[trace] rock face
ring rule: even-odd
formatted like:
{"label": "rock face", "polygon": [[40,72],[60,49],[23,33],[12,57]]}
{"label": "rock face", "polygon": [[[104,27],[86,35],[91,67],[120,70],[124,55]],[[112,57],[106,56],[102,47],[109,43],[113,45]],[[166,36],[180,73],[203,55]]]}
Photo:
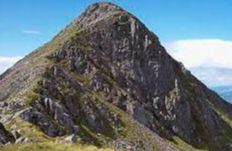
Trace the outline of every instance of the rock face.
{"label": "rock face", "polygon": [[[230,151],[231,135],[227,135],[231,130],[230,125],[223,120],[220,113],[228,114],[229,120],[232,116],[232,106],[226,102],[199,81],[180,63],[174,60],[160,43],[158,37],[150,31],[135,17],[114,4],[108,3],[98,3],[90,6],[80,17],[75,20],[65,29],[56,36],[52,41],[31,54],[1,76],[0,89],[6,91],[0,93],[0,100],[6,103],[17,102],[12,111],[24,110],[20,114],[21,118],[38,126],[47,136],[79,136],[86,142],[91,142],[84,132],[87,127],[99,136],[103,136],[115,140],[120,138],[123,144],[129,144],[120,129],[127,126],[121,114],[129,114],[131,118],[150,130],[152,134],[156,134],[168,140],[178,137],[195,148],[216,151]],[[145,140],[140,140],[135,144],[140,144],[138,148],[125,145],[124,150],[153,150]],[[6,110],[9,106],[3,103],[0,110]],[[20,84],[14,77],[23,79]],[[163,150],[176,150],[171,147]]]}

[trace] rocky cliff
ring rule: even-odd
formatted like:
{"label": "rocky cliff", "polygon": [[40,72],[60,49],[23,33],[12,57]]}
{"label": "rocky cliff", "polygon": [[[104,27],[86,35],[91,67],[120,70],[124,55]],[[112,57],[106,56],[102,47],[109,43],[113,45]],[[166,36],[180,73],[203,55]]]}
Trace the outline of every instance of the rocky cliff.
{"label": "rocky cliff", "polygon": [[[121,8],[111,3],[97,3],[92,5],[83,13],[49,42],[20,61],[0,77],[0,105],[1,121],[9,131],[15,131],[21,136],[15,139],[18,144],[24,144],[30,142],[50,141],[55,138],[62,143],[81,143],[93,144],[100,147],[109,147],[116,150],[192,150],[203,149],[213,151],[231,151],[232,128],[231,128],[232,106],[226,102],[194,77],[183,65],[172,58],[166,51],[155,34],[150,31],[135,17]],[[2,127],[3,134],[0,130],[0,138],[8,136],[5,142],[0,140],[0,144],[11,142],[11,135]],[[25,132],[25,129],[31,129],[32,132]],[[37,133],[32,133],[35,129]]]}

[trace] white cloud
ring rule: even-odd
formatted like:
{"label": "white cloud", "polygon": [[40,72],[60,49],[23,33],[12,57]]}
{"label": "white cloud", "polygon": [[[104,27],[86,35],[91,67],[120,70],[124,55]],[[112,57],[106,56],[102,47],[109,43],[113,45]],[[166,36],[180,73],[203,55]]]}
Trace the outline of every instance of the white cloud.
{"label": "white cloud", "polygon": [[194,68],[190,68],[191,72],[202,81],[209,86],[213,87],[216,86],[221,86],[232,85],[232,70],[231,68],[227,68],[207,67],[196,67]]}
{"label": "white cloud", "polygon": [[42,35],[43,34],[39,31],[33,30],[23,30],[22,32],[26,34],[38,35]]}
{"label": "white cloud", "polygon": [[17,62],[17,61],[21,59],[23,57],[18,56],[10,57],[0,56],[0,75],[2,73],[7,69]]}
{"label": "white cloud", "polygon": [[228,41],[216,39],[203,39],[201,40],[180,40],[165,44],[165,45],[167,49],[175,59],[184,63],[187,68],[200,66],[203,67],[215,67],[232,68],[232,41]]}
{"label": "white cloud", "polygon": [[209,86],[228,85],[232,85],[232,41],[228,41],[217,39],[198,39],[196,40],[180,40],[164,44],[167,49],[167,50],[176,60],[180,61],[195,75],[201,80]]}
{"label": "white cloud", "polygon": [[0,56],[0,64],[5,65],[7,65],[12,64],[16,62],[20,59],[23,58],[18,56],[14,57],[8,57]]}

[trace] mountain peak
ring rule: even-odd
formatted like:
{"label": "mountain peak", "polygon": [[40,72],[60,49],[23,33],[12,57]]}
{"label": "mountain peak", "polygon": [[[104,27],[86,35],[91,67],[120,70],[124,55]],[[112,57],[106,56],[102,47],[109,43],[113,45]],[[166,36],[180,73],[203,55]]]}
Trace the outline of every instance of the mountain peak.
{"label": "mountain peak", "polygon": [[113,13],[119,11],[124,11],[121,7],[117,5],[110,2],[99,2],[95,3],[91,5],[88,6],[86,10],[86,12],[93,13],[99,12],[100,13],[105,13],[105,14],[109,13]]}
{"label": "mountain peak", "polygon": [[86,25],[87,24],[91,24],[92,22],[96,22],[102,19],[110,16],[114,14],[125,12],[123,9],[116,5],[112,3],[108,2],[97,2],[99,3],[95,3],[87,7],[87,9],[73,22],[80,22]]}
{"label": "mountain peak", "polygon": [[109,2],[98,2],[94,3],[88,6],[87,9],[87,10],[91,8],[96,8],[103,9],[101,8],[105,9],[108,9],[108,11],[111,11],[115,9],[123,9],[121,7],[113,3]]}

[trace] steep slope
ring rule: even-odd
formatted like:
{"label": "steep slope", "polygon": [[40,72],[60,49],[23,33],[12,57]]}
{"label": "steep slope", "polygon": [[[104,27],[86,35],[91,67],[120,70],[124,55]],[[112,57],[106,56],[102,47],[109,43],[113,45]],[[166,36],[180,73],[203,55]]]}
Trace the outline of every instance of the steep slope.
{"label": "steep slope", "polygon": [[[0,96],[1,106],[0,111],[2,115],[1,121],[10,129],[19,130],[26,121],[34,125],[48,137],[47,141],[56,137],[62,142],[64,137],[70,135],[73,139],[77,137],[81,140],[73,142],[90,143],[99,146],[108,146],[115,149],[132,150],[178,150],[189,150],[202,149],[216,151],[230,151],[232,132],[230,122],[232,115],[232,107],[212,91],[207,88],[179,63],[172,58],[161,45],[156,35],[148,30],[138,19],[116,5],[109,3],[97,3],[88,7],[85,12],[62,31],[50,42],[35,51],[19,62],[0,77]],[[35,135],[26,134],[29,142],[46,141],[42,137]],[[179,144],[178,139],[187,146]],[[41,138],[36,140],[35,137]]]}

